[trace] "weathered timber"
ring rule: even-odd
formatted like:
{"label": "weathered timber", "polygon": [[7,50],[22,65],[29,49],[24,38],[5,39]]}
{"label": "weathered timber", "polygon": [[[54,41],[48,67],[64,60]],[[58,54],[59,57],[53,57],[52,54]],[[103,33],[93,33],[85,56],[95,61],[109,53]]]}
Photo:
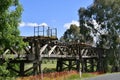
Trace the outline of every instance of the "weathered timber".
{"label": "weathered timber", "polygon": [[[103,65],[105,58],[104,49],[100,48],[93,47],[89,45],[78,43],[62,43],[56,42],[56,41],[55,37],[54,39],[50,37],[42,37],[42,38],[39,36],[35,37],[26,37],[24,40],[29,42],[29,47],[24,48],[25,52],[24,54],[18,54],[16,50],[10,49],[10,51],[14,54],[7,54],[7,53],[4,55],[0,55],[0,58],[3,59],[6,57],[8,57],[13,60],[10,61],[11,65],[13,63],[20,64],[20,70],[18,71],[10,66],[9,70],[10,69],[18,73],[18,75],[22,76],[27,75],[27,71],[28,72],[31,70],[33,70],[34,75],[41,73],[41,69],[42,59],[57,59],[56,70],[56,71],[71,70],[73,69],[78,71],[87,72],[102,71],[106,70],[104,68],[104,63]],[[32,63],[33,65],[33,66],[25,70],[24,69],[25,63]]]}

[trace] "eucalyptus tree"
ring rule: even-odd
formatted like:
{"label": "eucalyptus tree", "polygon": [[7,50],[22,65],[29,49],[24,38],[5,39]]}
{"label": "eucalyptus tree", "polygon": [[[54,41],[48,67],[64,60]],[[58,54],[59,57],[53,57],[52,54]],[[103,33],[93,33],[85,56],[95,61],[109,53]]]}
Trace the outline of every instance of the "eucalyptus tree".
{"label": "eucalyptus tree", "polygon": [[74,25],[76,24],[71,24],[69,29],[68,29],[65,31],[63,37],[61,38],[67,42],[70,41],[76,41],[80,39],[80,30],[79,26]]}
{"label": "eucalyptus tree", "polygon": [[120,52],[119,51],[120,47],[119,43],[120,44],[120,14],[120,0],[94,0],[93,5],[92,3],[89,7],[85,8],[80,8],[79,11],[79,15],[80,29],[81,27],[80,31],[82,35],[83,36],[84,36],[83,42],[84,41],[86,42],[88,40],[87,37],[90,36],[95,40],[95,43],[97,47],[100,47],[110,49],[111,54],[110,53],[107,55],[111,55],[109,57],[110,63],[112,65],[118,69],[120,66],[120,59],[119,61],[120,56]]}
{"label": "eucalyptus tree", "polygon": [[11,47],[16,46],[16,48],[19,48],[23,46],[24,44],[24,42],[23,42],[21,37],[19,36],[20,34],[20,32],[18,28],[19,24],[21,20],[21,16],[23,9],[20,3],[19,4],[19,0],[0,0],[0,51],[2,51],[6,48],[10,48]]}

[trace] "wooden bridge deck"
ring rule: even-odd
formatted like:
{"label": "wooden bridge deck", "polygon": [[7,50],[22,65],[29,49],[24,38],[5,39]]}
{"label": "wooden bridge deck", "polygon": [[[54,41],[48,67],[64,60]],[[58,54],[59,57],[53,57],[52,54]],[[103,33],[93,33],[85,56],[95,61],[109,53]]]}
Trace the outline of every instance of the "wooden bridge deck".
{"label": "wooden bridge deck", "polygon": [[[35,60],[35,55],[31,54],[18,54],[20,55],[16,54],[7,54],[5,55],[0,55],[0,59],[6,59],[4,58],[13,59],[22,59],[20,58],[27,60],[31,60],[29,61]],[[57,59],[61,58],[70,59],[79,59],[79,55],[60,55],[54,54],[48,55],[45,54],[38,56],[43,59]],[[89,58],[87,59],[92,58],[98,58],[98,56],[82,56],[82,60],[83,59],[85,58],[86,59]],[[105,57],[104,55],[103,57]]]}

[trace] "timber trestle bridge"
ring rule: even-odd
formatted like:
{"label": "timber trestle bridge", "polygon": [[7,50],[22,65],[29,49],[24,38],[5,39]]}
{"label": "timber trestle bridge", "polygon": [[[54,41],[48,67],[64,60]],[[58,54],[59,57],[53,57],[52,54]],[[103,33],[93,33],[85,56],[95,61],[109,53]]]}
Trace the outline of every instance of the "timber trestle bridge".
{"label": "timber trestle bridge", "polygon": [[[37,74],[41,73],[41,68],[42,60],[45,59],[56,59],[57,61],[56,67],[56,71],[71,70],[75,70],[85,72],[90,72],[101,71],[105,72],[105,68],[106,64],[105,59],[106,58],[105,51],[103,48],[91,47],[93,46],[81,43],[74,42],[68,43],[63,43],[58,41],[56,36],[57,34],[57,33],[56,29],[52,29],[48,28],[47,31],[47,35],[46,37],[44,32],[45,30],[43,27],[43,36],[39,35],[39,27],[38,27],[36,32],[36,29],[34,29],[34,35],[37,31],[38,34],[30,37],[24,37],[24,41],[29,43],[29,46],[26,47],[20,52],[15,51],[13,48],[7,49],[5,51],[3,54],[4,55],[0,55],[0,59],[3,63],[4,62],[6,57],[9,59],[8,68],[9,69],[17,73],[19,74],[17,75],[23,76],[27,75],[29,71],[33,70],[33,74]],[[30,63],[34,65],[33,66],[27,69],[25,69],[25,65],[26,63]],[[19,70],[16,70],[12,64],[19,64]]]}

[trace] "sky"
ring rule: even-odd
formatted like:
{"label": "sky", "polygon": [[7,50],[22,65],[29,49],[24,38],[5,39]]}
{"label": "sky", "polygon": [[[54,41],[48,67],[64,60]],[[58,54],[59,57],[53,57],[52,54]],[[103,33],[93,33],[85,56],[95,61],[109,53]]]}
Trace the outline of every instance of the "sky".
{"label": "sky", "polygon": [[46,26],[46,29],[49,25],[50,28],[57,28],[57,37],[59,38],[63,35],[67,28],[68,29],[70,25],[70,24],[74,24],[79,25],[78,19],[79,21],[78,10],[81,8],[79,7],[84,7],[86,8],[92,4],[93,2],[93,0],[20,0],[20,2],[22,5],[24,10],[22,14],[21,22],[19,26],[19,29],[21,33],[21,36],[33,36],[34,34],[34,26],[42,26],[42,25]]}

